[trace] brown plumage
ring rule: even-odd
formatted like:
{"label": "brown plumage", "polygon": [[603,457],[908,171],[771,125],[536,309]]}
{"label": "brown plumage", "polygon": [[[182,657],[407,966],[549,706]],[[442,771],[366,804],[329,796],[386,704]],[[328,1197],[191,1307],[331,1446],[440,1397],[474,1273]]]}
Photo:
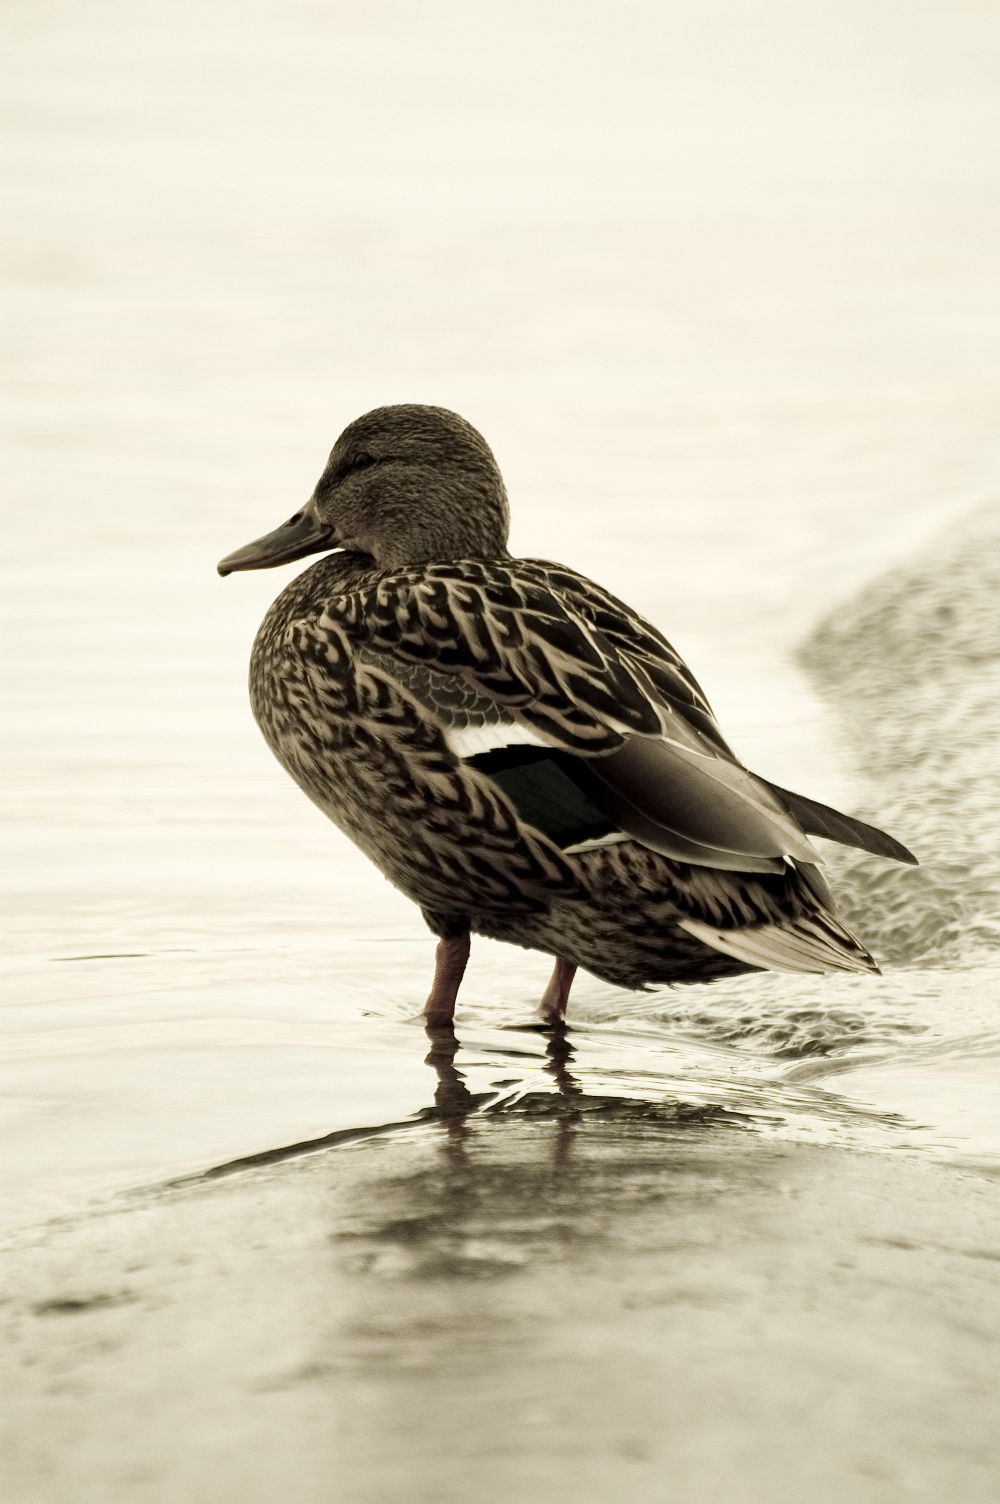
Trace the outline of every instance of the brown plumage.
{"label": "brown plumage", "polygon": [[743,768],[725,742],[699,684],[657,630],[602,588],[562,565],[509,557],[507,500],[499,470],[483,438],[456,414],[433,407],[399,406],[369,412],[342,433],[308,505],[281,528],[223,560],[219,572],[271,566],[323,550],[335,550],[290,583],[270,608],[253,647],[250,681],[254,714],[278,759],[314,802],[418,905],[440,942],[427,1019],[450,1023],[472,931],[550,953],[558,963],[542,1006],[547,1018],[562,1016],[576,966],[623,986],[705,980],[754,968],[878,971],[868,951],[839,923],[809,835],[820,835],[908,862],[913,856],[883,832],[759,779]]}

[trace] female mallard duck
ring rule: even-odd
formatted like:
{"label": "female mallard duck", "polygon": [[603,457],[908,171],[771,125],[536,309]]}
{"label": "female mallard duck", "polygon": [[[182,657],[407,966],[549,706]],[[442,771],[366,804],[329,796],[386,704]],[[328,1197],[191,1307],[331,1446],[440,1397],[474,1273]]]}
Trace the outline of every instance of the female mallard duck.
{"label": "female mallard duck", "polygon": [[493,456],[480,434],[455,413],[434,406],[403,405],[378,409],[350,424],[337,441],[311,500],[283,526],[222,560],[219,573],[268,567],[336,549],[291,582],[272,605],[254,642],[249,679],[254,714],[273,752],[302,789],[420,908],[440,944],[425,1017],[431,1026],[450,1023],[474,932],[546,952],[557,960],[541,1009],[547,1021],[562,1018],[577,966],[620,986],[708,980],[753,969],[878,971],[872,956],[839,921],[810,834],[912,863],[912,854],[885,833],[750,774],[727,746],[698,683],[657,630],[601,587],[561,565],[509,556],[506,489]]}

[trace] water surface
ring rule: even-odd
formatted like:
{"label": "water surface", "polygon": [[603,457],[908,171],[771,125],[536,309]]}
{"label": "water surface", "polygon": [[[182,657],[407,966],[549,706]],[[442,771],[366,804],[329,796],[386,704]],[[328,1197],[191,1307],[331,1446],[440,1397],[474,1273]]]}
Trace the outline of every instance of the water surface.
{"label": "water surface", "polygon": [[[492,441],[512,491],[515,548],[582,568],[650,614],[689,658],[741,755],[769,778],[886,819],[931,862],[931,879],[843,871],[843,892],[871,946],[887,956],[887,978],[749,979],[725,987],[634,998],[581,978],[570,1072],[585,1094],[731,1108],[757,1130],[997,1162],[998,993],[987,840],[996,817],[994,740],[984,745],[971,673],[921,709],[862,686],[886,639],[862,605],[895,562],[962,528],[996,492],[999,353],[996,16],[979,6],[845,6],[825,16],[768,3],[749,20],[740,6],[463,7],[100,4],[82,9],[57,0],[17,12],[9,86],[17,133],[11,176],[7,486],[15,502],[0,570],[5,627],[4,908],[11,930],[3,1014],[10,1221],[75,1211],[89,1198],[340,1130],[406,1121],[431,1103],[437,1082],[415,1014],[426,991],[432,949],[418,916],[286,782],[251,725],[243,689],[249,642],[280,575],[216,579],[215,559],[286,517],[308,493],[338,428],[363,409],[390,400],[440,401],[465,413]],[[527,1017],[545,982],[546,959],[478,943],[459,1028],[466,1088],[489,1103],[558,1086],[539,1038],[502,1029]],[[903,761],[866,768],[866,736],[919,723],[936,733]],[[820,620],[846,631],[840,678],[793,655]],[[952,904],[973,863],[944,838],[954,826],[974,832],[976,912]],[[960,621],[972,574],[941,556],[939,593]],[[926,929],[940,911],[949,940],[936,955]],[[916,777],[920,795],[908,811],[893,794]],[[933,635],[935,662],[953,663],[949,636]]]}

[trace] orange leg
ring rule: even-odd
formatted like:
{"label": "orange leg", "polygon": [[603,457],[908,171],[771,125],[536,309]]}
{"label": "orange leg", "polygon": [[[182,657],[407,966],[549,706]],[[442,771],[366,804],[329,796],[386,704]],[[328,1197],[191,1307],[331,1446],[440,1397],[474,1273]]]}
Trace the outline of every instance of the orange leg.
{"label": "orange leg", "polygon": [[436,949],[435,969],[432,987],[424,1009],[426,1027],[433,1029],[452,1027],[456,1001],[469,957],[471,941],[469,932],[456,937],[440,939]]}
{"label": "orange leg", "polygon": [[576,965],[558,957],[553,972],[540,1003],[540,1016],[545,1023],[554,1024],[562,1021],[565,1017],[570,991],[577,969]]}

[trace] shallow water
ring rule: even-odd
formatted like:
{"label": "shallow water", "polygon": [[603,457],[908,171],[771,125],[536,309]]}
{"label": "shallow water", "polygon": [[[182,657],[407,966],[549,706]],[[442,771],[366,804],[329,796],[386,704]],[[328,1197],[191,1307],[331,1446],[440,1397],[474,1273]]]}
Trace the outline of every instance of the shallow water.
{"label": "shallow water", "polygon": [[[5,1222],[71,1213],[94,1197],[337,1132],[410,1121],[441,1087],[414,1014],[426,989],[431,947],[418,917],[282,777],[251,724],[243,690],[249,641],[281,575],[216,579],[214,559],[284,518],[309,490],[338,427],[364,408],[393,399],[441,401],[466,413],[492,440],[513,495],[515,547],[589,571],[652,616],[686,653],[746,762],[779,782],[877,816],[932,858],[921,874],[838,863],[848,911],[888,966],[886,978],[769,978],[634,998],[581,978],[566,1082],[535,1035],[515,1032],[545,985],[546,959],[479,942],[468,981],[456,1062],[484,1111],[539,1091],[731,1110],[755,1130],[998,1163],[1000,971],[996,960],[996,736],[984,735],[986,666],[954,643],[985,570],[936,544],[924,560],[952,617],[944,635],[894,605],[905,641],[923,641],[941,674],[902,704],[869,671],[896,662],[864,600],[897,600],[878,578],[922,544],[974,528],[998,476],[998,95],[992,83],[1000,26],[982,7],[847,6],[808,21],[775,0],[747,23],[739,6],[533,9],[365,7],[160,5],[71,7],[57,0],[18,13],[10,87],[19,134],[12,172],[8,488],[18,501],[0,570],[5,627],[4,908],[12,929],[2,1021],[9,1143]],[[792,653],[821,620],[839,672],[811,649],[809,681]]]}

